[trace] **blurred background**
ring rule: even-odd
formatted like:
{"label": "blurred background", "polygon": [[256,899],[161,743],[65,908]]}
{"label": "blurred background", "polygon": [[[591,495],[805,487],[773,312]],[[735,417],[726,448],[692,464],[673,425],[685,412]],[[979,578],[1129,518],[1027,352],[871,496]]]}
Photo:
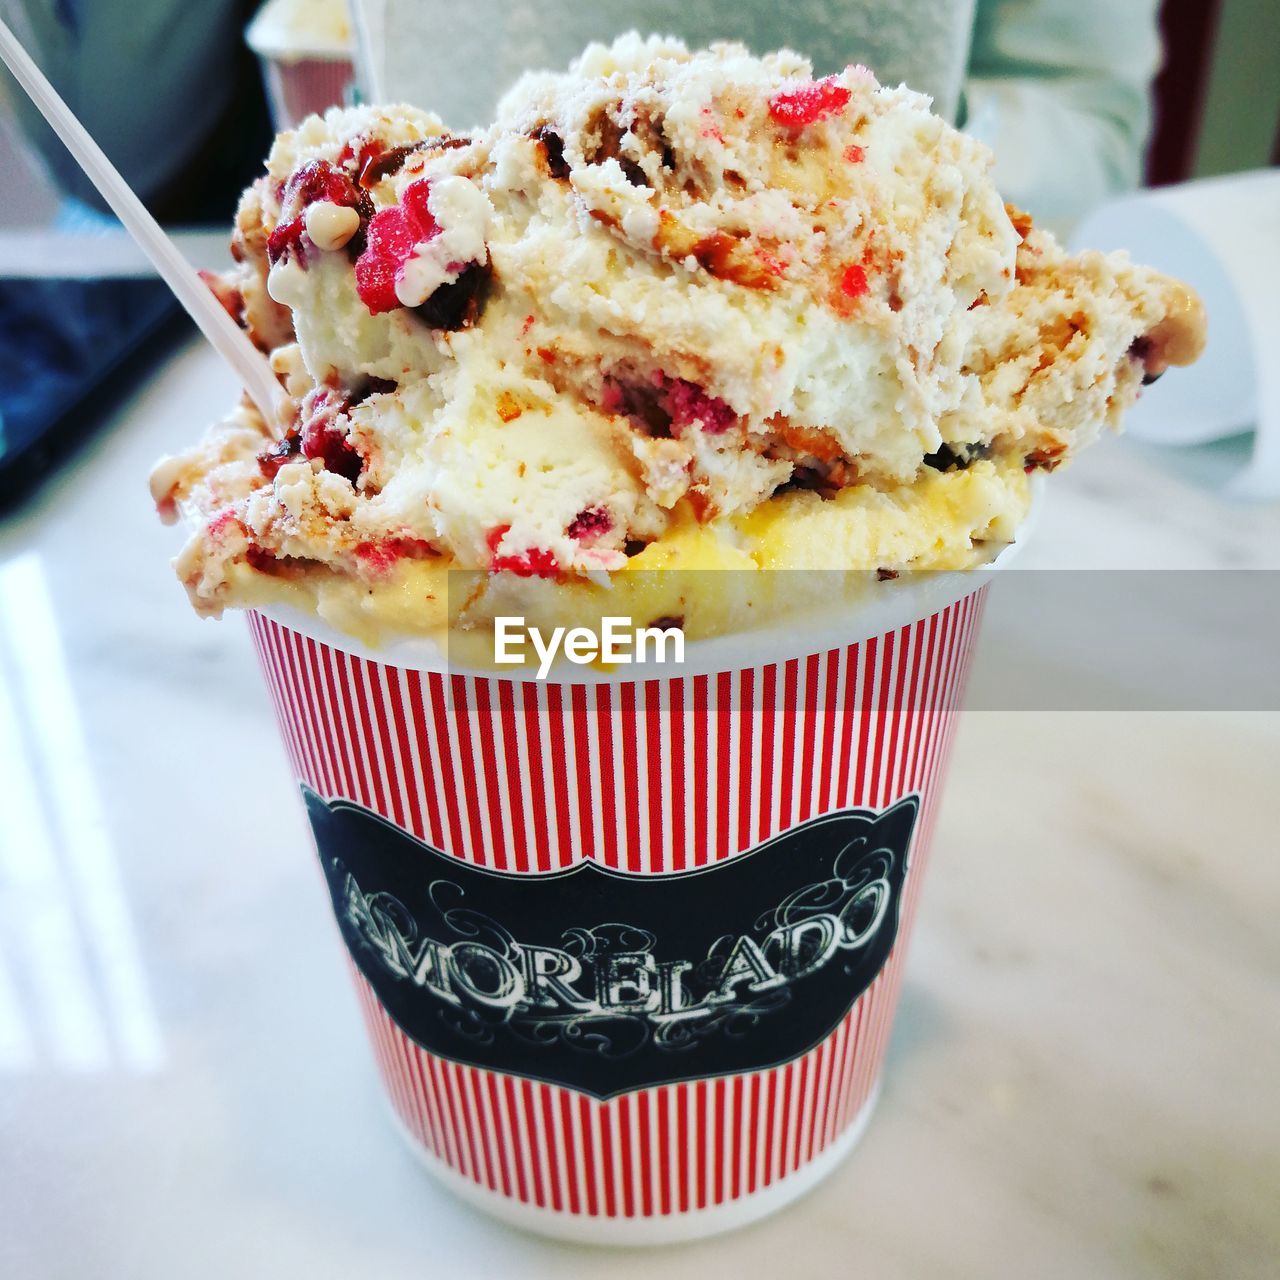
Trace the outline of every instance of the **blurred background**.
{"label": "blurred background", "polygon": [[[200,268],[219,268],[238,192],[258,173],[273,132],[331,104],[375,98],[421,102],[462,128],[488,115],[503,88],[523,68],[564,64],[584,42],[637,27],[679,34],[694,44],[727,35],[763,51],[786,43],[811,55],[819,74],[863,60],[887,83],[904,81],[931,93],[937,108],[995,146],[1001,190],[1064,237],[1100,206],[1129,190],[1265,169],[1280,162],[1280,7],[1268,0],[943,0],[886,6],[873,0],[804,0],[792,5],[555,0],[477,0],[466,6],[375,0],[216,0],[195,7],[178,0],[138,0],[127,9],[75,0],[0,0],[0,12],[134,188]],[[0,412],[0,501],[19,502],[135,379],[154,343],[187,333],[185,321],[49,130],[5,73],[0,86]]]}
{"label": "blurred background", "polygon": [[[561,66],[587,41],[635,28],[675,33],[696,44],[721,36],[743,39],[759,52],[787,43],[812,57],[819,74],[861,60],[889,83],[903,81],[932,93],[936,107],[994,146],[1002,192],[1062,235],[1126,190],[1267,168],[1280,162],[1280,6],[1268,0],[945,0],[891,5],[875,0],[800,0],[785,7],[748,0],[692,5],[671,0],[539,0],[475,0],[465,7],[397,0],[248,0],[137,0],[127,7],[74,0],[0,0],[0,12],[125,176],[200,267],[224,263],[226,231],[239,192],[258,171],[273,132],[331,104],[374,98],[415,100],[461,128],[487,117],[502,89],[526,66]],[[0,434],[0,502],[20,502],[134,380],[154,344],[188,332],[167,294],[6,73],[0,82]]]}

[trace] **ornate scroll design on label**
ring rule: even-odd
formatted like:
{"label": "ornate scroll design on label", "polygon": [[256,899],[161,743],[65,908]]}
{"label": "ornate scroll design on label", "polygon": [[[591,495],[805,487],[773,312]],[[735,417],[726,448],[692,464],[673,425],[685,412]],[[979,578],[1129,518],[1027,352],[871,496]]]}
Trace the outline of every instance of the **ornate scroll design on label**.
{"label": "ornate scroll design on label", "polygon": [[551,1081],[602,1098],[661,1083],[761,1069],[795,1058],[829,1035],[885,965],[896,937],[910,842],[920,805],[911,795],[884,811],[846,810],[803,823],[734,858],[698,870],[660,875],[625,874],[588,862],[549,875],[492,872],[443,854],[358,804],[324,800],[304,786],[304,794],[340,927],[351,954],[389,1013],[408,1035],[434,1053],[469,1064]]}

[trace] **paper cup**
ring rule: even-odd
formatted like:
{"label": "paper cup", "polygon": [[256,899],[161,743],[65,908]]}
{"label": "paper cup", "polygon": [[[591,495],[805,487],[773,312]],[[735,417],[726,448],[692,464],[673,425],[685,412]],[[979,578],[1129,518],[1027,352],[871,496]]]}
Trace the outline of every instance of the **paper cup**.
{"label": "paper cup", "polygon": [[354,85],[353,39],[350,31],[346,7],[339,3],[303,4],[296,0],[269,0],[258,12],[245,30],[246,43],[259,59],[276,132],[294,128],[309,115],[347,102]]}
{"label": "paper cup", "polygon": [[749,664],[695,674],[696,663],[658,678],[518,679],[385,660],[314,625],[251,613],[252,633],[309,815],[379,1069],[400,1128],[427,1168],[455,1193],[509,1223],[561,1238],[594,1243],[665,1243],[707,1235],[761,1218],[817,1183],[856,1143],[874,1104],[943,781],[951,735],[987,584],[957,574],[945,604],[909,614],[880,632],[806,651],[794,633],[762,632]]}
{"label": "paper cup", "polygon": [[1206,179],[1135,193],[1102,205],[1074,231],[1072,246],[1130,250],[1134,257],[1189,283],[1202,298],[1209,321],[1205,353],[1194,365],[1149,387],[1126,417],[1125,430],[1137,439],[1166,444],[1198,445],[1245,431],[1254,431],[1253,456],[1247,469],[1232,479],[1231,491],[1240,496],[1266,499],[1280,496],[1280,367],[1274,357],[1280,324],[1280,170],[1272,169]]}
{"label": "paper cup", "polygon": [[350,57],[307,57],[291,59],[263,56],[260,60],[274,127],[277,132],[294,128],[309,115],[322,113],[330,107],[344,104],[354,82],[354,67]]}

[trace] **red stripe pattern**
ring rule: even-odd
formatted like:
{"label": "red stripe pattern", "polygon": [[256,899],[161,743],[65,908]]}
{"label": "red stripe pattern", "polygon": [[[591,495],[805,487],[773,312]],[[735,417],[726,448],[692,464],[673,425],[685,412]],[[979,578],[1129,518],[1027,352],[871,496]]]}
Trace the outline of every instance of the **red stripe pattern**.
{"label": "red stripe pattern", "polygon": [[537,874],[588,859],[643,875],[679,871],[730,858],[807,819],[844,808],[884,809],[908,793],[921,796],[896,944],[883,969],[831,1035],[803,1056],[769,1070],[640,1089],[603,1102],[564,1087],[452,1062],[422,1049],[395,1024],[353,963],[352,971],[381,1074],[401,1121],[431,1155],[476,1184],[528,1205],[579,1215],[634,1218],[719,1206],[770,1186],[816,1157],[844,1132],[869,1099],[879,1077],[940,796],[957,706],[985,596],[983,588],[933,616],[846,648],[715,675],[590,685],[559,685],[397,668],[349,654],[253,613],[252,632],[296,775],[323,796],[356,801],[452,856],[503,871]]}

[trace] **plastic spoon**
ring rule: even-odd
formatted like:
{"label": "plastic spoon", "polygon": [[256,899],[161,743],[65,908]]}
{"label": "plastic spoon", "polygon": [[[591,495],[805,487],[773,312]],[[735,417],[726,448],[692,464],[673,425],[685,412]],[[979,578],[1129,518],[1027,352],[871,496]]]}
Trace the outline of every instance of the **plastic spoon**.
{"label": "plastic spoon", "polygon": [[267,361],[213,295],[57,93],[4,22],[0,20],[0,57],[64,144],[214,349],[231,367],[268,423],[279,423],[286,398]]}

